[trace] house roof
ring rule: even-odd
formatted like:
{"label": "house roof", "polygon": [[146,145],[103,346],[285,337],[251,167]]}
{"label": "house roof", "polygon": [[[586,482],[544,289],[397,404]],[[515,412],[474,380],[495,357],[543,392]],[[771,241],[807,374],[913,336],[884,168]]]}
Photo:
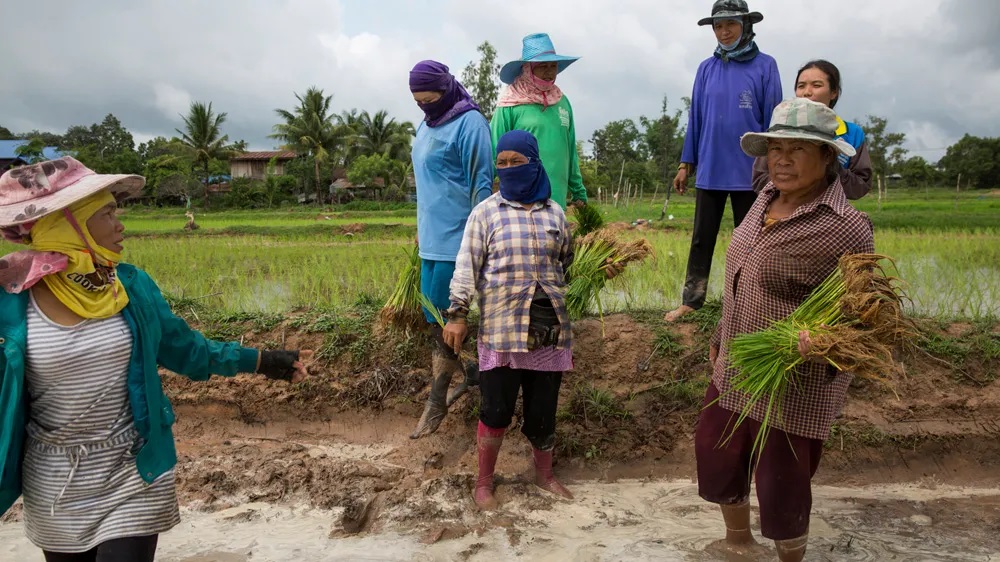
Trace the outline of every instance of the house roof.
{"label": "house roof", "polygon": [[292,151],[254,151],[250,152],[245,152],[231,157],[229,161],[246,161],[269,160],[276,157],[280,160],[290,160],[296,158],[297,154]]}
{"label": "house roof", "polygon": [[[28,140],[0,140],[0,159],[14,159],[19,158],[16,153],[17,148],[29,142]],[[59,158],[65,155],[56,147],[52,146],[43,147],[43,157],[48,160]]]}

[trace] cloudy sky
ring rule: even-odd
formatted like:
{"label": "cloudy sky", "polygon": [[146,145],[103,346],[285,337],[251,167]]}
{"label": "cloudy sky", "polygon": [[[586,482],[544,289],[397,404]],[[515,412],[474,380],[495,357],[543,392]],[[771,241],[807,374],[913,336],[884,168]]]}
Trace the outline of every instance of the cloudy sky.
{"label": "cloudy sky", "polygon": [[[407,90],[407,71],[417,61],[431,57],[447,63],[457,76],[484,39],[494,43],[503,62],[519,56],[521,36],[538,30],[550,33],[559,52],[583,57],[558,79],[575,108],[578,133],[584,140],[609,120],[658,114],[664,94],[675,108],[690,91],[696,67],[716,46],[710,29],[697,27],[696,20],[710,12],[711,0],[293,0],[102,0],[98,1],[40,0],[7,4],[2,11],[5,27],[0,44],[0,124],[16,132],[34,129],[64,132],[69,125],[98,122],[111,111],[141,140],[173,133],[192,100],[211,102],[230,117],[224,129],[233,139],[246,139],[252,148],[270,149],[275,143],[267,137],[275,121],[274,108],[294,106],[294,94],[314,85],[333,95],[336,109],[387,109],[395,117],[415,121],[421,117]],[[750,8],[764,13],[766,19],[755,27],[759,46],[778,60],[786,97],[794,96],[792,85],[797,68],[810,58],[827,57],[842,69],[845,92],[837,110],[847,119],[873,114],[888,117],[892,129],[906,133],[908,149],[933,161],[964,133],[1000,137],[1000,0],[750,0]]]}

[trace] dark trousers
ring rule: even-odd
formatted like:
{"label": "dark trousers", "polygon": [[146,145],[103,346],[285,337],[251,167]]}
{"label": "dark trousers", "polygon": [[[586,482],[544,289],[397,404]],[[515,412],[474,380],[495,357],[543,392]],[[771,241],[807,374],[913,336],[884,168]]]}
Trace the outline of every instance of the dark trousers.
{"label": "dark trousers", "polygon": [[696,202],[693,232],[683,293],[683,304],[695,309],[701,308],[705,302],[708,282],[714,251],[728,195],[731,199],[734,219],[734,228],[739,226],[756,199],[756,193],[752,190],[736,191],[696,189]]}
{"label": "dark trousers", "polygon": [[510,425],[514,412],[519,390],[523,392],[523,422],[521,431],[536,449],[549,450],[554,446],[556,413],[559,390],[561,385],[562,372],[538,371],[502,367],[481,372],[480,377],[480,388],[482,400],[480,407],[480,422],[493,429],[505,429]]}
{"label": "dark trousers", "polygon": [[710,502],[725,505],[740,504],[749,498],[751,480],[755,481],[760,514],[761,533],[766,538],[773,540],[788,540],[800,537],[808,533],[812,503],[811,480],[818,468],[823,451],[823,441],[790,434],[775,428],[771,429],[763,450],[758,456],[753,455],[754,443],[761,424],[747,417],[734,431],[734,425],[740,414],[723,409],[716,401],[720,392],[710,383],[703,405],[696,431],[695,440],[699,493],[702,498]]}
{"label": "dark trousers", "polygon": [[158,540],[158,534],[144,536],[128,537],[106,541],[88,551],[79,553],[63,553],[43,551],[46,562],[153,562]]}

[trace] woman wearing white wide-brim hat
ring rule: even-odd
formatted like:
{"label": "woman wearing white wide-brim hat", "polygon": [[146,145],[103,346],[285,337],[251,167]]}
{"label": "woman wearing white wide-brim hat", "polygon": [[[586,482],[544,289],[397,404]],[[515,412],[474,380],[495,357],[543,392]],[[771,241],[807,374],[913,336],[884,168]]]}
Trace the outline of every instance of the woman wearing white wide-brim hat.
{"label": "woman wearing white wide-brim hat", "polygon": [[573,110],[569,100],[556,83],[557,76],[579,58],[557,54],[551,39],[543,32],[523,37],[521,57],[504,65],[500,73],[501,80],[508,85],[499,98],[496,110],[491,120],[492,137],[494,149],[502,136],[513,129],[529,131],[538,141],[542,165],[550,179],[552,190],[551,198],[565,209],[568,205],[582,205],[587,202],[587,196],[579,166]]}
{"label": "woman wearing white wide-brim hat", "polygon": [[124,228],[117,215],[117,202],[137,194],[146,182],[141,176],[96,174],[70,156],[8,171],[0,177],[0,231],[7,240],[30,248],[0,257],[0,515],[23,495],[25,532],[49,562],[153,561],[158,535],[180,522],[173,471],[177,459],[171,427],[175,416],[159,380],[159,366],[197,380],[255,372],[296,383],[308,375],[302,362],[312,351],[265,351],[209,340],[172,313],[156,284],[144,271],[121,261]]}

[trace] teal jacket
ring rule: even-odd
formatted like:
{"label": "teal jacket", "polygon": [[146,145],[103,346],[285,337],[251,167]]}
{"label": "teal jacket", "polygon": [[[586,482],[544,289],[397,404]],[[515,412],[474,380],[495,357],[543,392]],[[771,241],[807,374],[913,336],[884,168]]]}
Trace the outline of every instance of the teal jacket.
{"label": "teal jacket", "polygon": [[[133,334],[133,345],[127,378],[130,403],[136,428],[144,442],[136,457],[137,468],[144,481],[150,483],[176,465],[176,452],[171,427],[174,422],[174,412],[162,390],[158,365],[195,380],[206,380],[213,374],[228,376],[256,370],[258,350],[210,340],[173,314],[157,286],[145,272],[129,264],[120,264],[116,270],[130,299],[122,314]],[[0,421],[0,514],[4,514],[21,494],[21,475],[28,402],[25,386],[25,353],[27,341],[27,321],[28,292],[12,294],[0,291]]]}

